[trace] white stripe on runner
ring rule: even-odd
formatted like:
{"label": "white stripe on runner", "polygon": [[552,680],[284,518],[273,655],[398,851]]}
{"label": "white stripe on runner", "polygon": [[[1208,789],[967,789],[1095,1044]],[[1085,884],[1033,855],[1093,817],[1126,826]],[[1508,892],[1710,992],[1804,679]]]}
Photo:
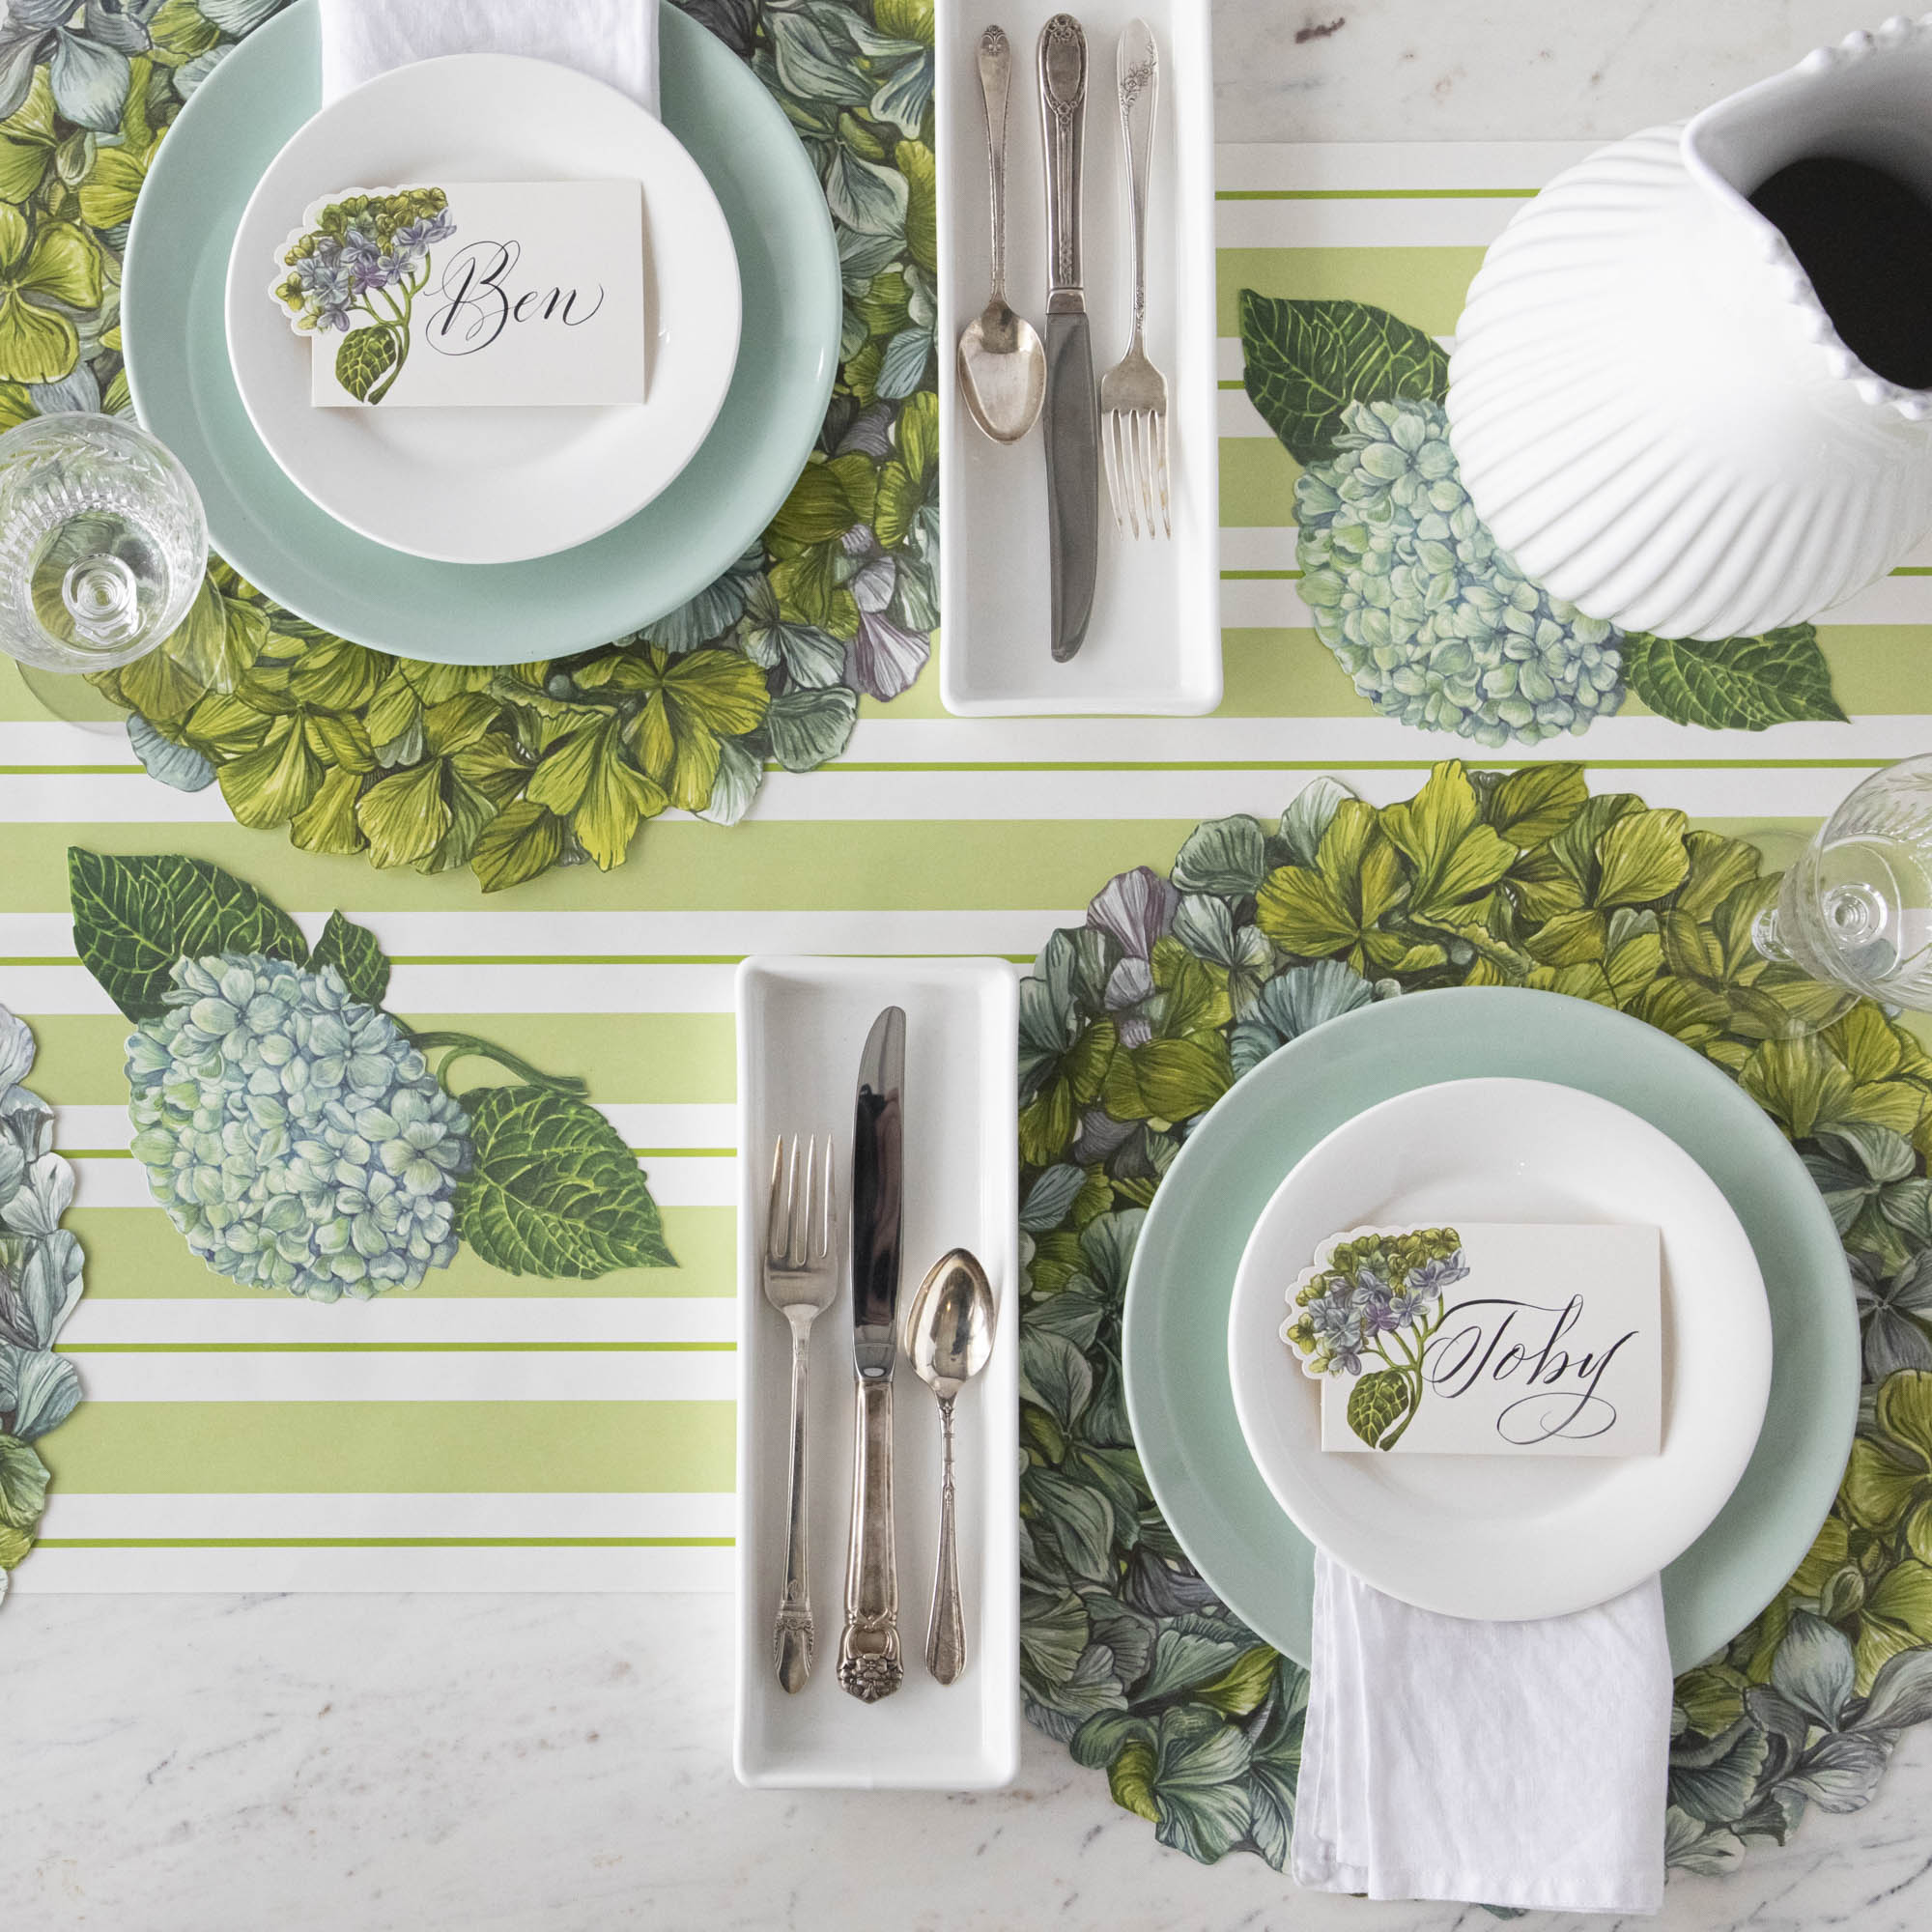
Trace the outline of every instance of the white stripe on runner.
{"label": "white stripe on runner", "polygon": [[1275,433],[1256,408],[1243,389],[1224,388],[1216,391],[1216,412],[1217,434],[1222,440],[1242,439],[1263,439],[1272,440]]}
{"label": "white stripe on runner", "polygon": [[1588,142],[1524,142],[1302,143],[1248,143],[1220,145],[1214,150],[1217,191],[1300,189],[1410,190],[1420,186],[1460,189],[1535,189],[1562,169],[1589,156],[1600,144]]}
{"label": "white stripe on runner", "polygon": [[[853,768],[862,763],[1038,765],[1149,766],[1275,761],[1349,763],[1460,758],[1478,763],[1548,757],[1640,759],[1671,764],[1694,758],[1734,759],[1745,765],[1788,758],[1870,757],[1875,764],[1921,749],[1932,734],[1932,721],[1909,715],[1863,717],[1852,723],[1793,724],[1752,733],[1690,730],[1651,717],[1618,716],[1594,724],[1583,737],[1491,750],[1443,732],[1419,730],[1369,713],[1365,703],[1360,712],[1338,717],[1163,719],[1038,718],[1004,720],[1004,750],[990,761],[977,726],[964,721],[872,721],[862,726],[847,760],[824,773],[849,785],[863,775]],[[1096,819],[1120,814],[1112,802],[1067,811],[1069,819]],[[1337,667],[1332,673],[1344,701],[1350,701],[1345,674]],[[998,800],[987,798],[960,817],[980,816]],[[999,771],[996,784],[1035,773]],[[810,789],[810,781],[784,789],[787,796]]]}
{"label": "white stripe on runner", "polygon": [[0,722],[0,765],[52,765],[119,766],[137,773],[143,769],[128,744],[125,727],[118,725],[95,731],[51,719]]}
{"label": "white stripe on runner", "polygon": [[174,1493],[73,1493],[53,1486],[40,1534],[57,1539],[135,1538],[483,1537],[499,1538],[580,1537],[732,1538],[736,1501],[731,1492],[665,1492]]}
{"label": "white stripe on runner", "polygon": [[[395,1012],[459,1015],[466,1013],[700,1013],[733,1011],[733,965],[611,965],[592,962],[563,970],[554,965],[399,966],[393,971],[384,1005]],[[114,1004],[78,962],[68,967],[6,966],[6,1003],[25,1014],[112,1014]]]}
{"label": "white stripe on runner", "polygon": [[[754,809],[753,823],[849,821],[962,821],[1195,817],[1230,810],[1212,790],[1154,784],[1139,772],[1109,784],[1097,775],[1080,775],[1078,783],[1054,771],[866,773],[833,763],[813,773],[770,775]],[[399,1011],[703,1011],[729,1009],[731,966],[609,967],[608,990],[585,994],[546,967],[398,967],[385,1003]],[[1842,751],[1781,752],[1766,741],[1774,734],[1686,734],[1668,724],[1669,751],[1620,752],[1603,724],[1588,738],[1534,748],[1534,756],[1568,758],[1708,756],[1749,763],[1781,756],[1863,755],[1876,764],[1924,748],[1923,720],[1874,717],[1857,726],[1824,724],[1774,726],[1776,733],[1845,733]],[[1531,755],[1529,747],[1481,748],[1442,734],[1417,732],[1375,718],[1266,720],[1273,743],[1265,757],[1300,763],[1397,758],[1420,761],[1460,756],[1480,762]],[[136,809],[155,788],[146,780],[72,780],[0,781],[0,819],[18,802],[5,797],[7,786],[139,785],[143,794],[93,799],[97,823],[119,811],[145,818]],[[1010,755],[1010,736],[1004,755],[985,740],[970,761],[1003,765]],[[1291,624],[1287,611],[1255,612],[1241,622]],[[1147,762],[1176,762],[1187,754],[1167,749],[1142,754]],[[22,1011],[47,1010],[23,992],[9,1001]],[[80,1011],[112,1010],[103,993],[99,996]],[[1342,750],[1345,737],[1357,733],[1360,749]],[[1917,739],[1895,751],[1888,747],[1914,732]],[[1634,728],[1657,721],[1609,721]],[[1228,590],[1285,588],[1234,584]]]}
{"label": "white stripe on runner", "polygon": [[[462,957],[467,956],[735,957],[745,952],[898,955],[1003,954],[1027,950],[1042,915],[1035,910],[949,910],[891,909],[624,911],[477,909],[365,911],[348,907],[345,916],[373,929],[392,956]],[[68,913],[0,913],[0,958],[73,956],[72,924]],[[860,724],[851,756],[889,755],[861,749],[873,743],[873,723]],[[294,914],[313,943],[327,916],[323,911]],[[968,740],[982,756],[990,740],[970,724]],[[1063,721],[1065,730],[1083,722]]]}
{"label": "white stripe on runner", "polygon": [[1487,248],[1531,197],[1517,198],[1274,199],[1217,202],[1214,233],[1218,249]]}
{"label": "white stripe on runner", "polygon": [[1293,525],[1225,528],[1220,532],[1220,568],[1223,573],[1239,570],[1299,570],[1296,554],[1297,532]]}
{"label": "white stripe on runner", "polygon": [[371,1402],[734,1402],[737,1369],[734,1351],[315,1352],[289,1353],[205,1351],[88,1355],[79,1362],[88,1402],[190,1403]]}
{"label": "white stripe on runner", "polygon": [[213,1345],[287,1348],[295,1345],[568,1344],[735,1344],[738,1301],[732,1296],[613,1296],[572,1293],[577,1284],[560,1280],[540,1297],[395,1294],[326,1304],[286,1296],[109,1299],[85,1294],[61,1332],[62,1349],[84,1352],[103,1347]]}
{"label": "white stripe on runner", "polygon": [[728,1592],[735,1587],[735,1551],[729,1548],[320,1548],[38,1549],[9,1577],[13,1590],[26,1594],[230,1593],[298,1592],[347,1593],[426,1590],[448,1592],[596,1591]]}
{"label": "white stripe on runner", "polygon": [[[662,1207],[732,1207],[736,1206],[735,1161],[721,1157],[646,1156],[640,1163],[648,1177],[652,1196]],[[153,1207],[146,1171],[135,1159],[125,1157],[100,1159],[82,1157],[74,1162],[77,1205],[86,1209]],[[48,1009],[23,1008],[36,1013]]]}

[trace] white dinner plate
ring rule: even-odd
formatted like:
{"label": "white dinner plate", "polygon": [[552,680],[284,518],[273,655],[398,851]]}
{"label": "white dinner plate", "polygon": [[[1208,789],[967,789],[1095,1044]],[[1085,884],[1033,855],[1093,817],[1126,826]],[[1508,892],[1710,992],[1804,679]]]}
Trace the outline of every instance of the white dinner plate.
{"label": "white dinner plate", "polygon": [[[1707,1528],[1745,1473],[1763,1420],[1772,1371],[1772,1332],[1764,1287],[1750,1243],[1721,1191],[1668,1135],[1609,1101],[1560,1085],[1522,1079],[1465,1079],[1418,1089],[1365,1111],[1314,1147],[1273,1194],[1247,1241],[1229,1311],[1228,1356],[1236,1412],[1252,1457],[1278,1502],[1308,1539],[1380,1591],[1430,1610],[1472,1618],[1510,1620],[1564,1614],[1605,1601],[1662,1569]],[[1280,1336],[1289,1289],[1326,1236],[1357,1227],[1417,1225],[1451,1218],[1525,1223],[1647,1223],[1660,1229],[1663,1301],[1663,1436],[1660,1454],[1626,1459],[1324,1453],[1320,1446],[1320,1389]]]}
{"label": "white dinner plate", "polygon": [[[506,563],[549,554],[590,540],[625,521],[666,489],[703,443],[729,388],[739,342],[740,286],[732,237],[712,188],[677,138],[627,96],[577,71],[519,57],[476,53],[423,62],[385,72],[322,109],[290,139],[265,172],[241,220],[227,272],[226,324],[231,363],[250,420],[283,469],[313,501],[354,530],[397,550],[449,563]],[[311,341],[296,334],[269,291],[279,250],[318,196],[351,185],[638,179],[644,199],[646,389],[642,405],[607,408],[312,408],[309,399]]]}

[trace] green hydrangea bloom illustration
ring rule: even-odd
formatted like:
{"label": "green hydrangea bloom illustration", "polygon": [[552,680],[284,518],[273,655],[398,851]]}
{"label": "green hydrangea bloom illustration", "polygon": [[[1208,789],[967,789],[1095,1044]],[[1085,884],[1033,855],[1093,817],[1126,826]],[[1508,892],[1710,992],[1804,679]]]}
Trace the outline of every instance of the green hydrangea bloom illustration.
{"label": "green hydrangea bloom illustration", "polygon": [[416,1287],[431,1266],[444,1266],[454,1257],[453,1190],[470,1159],[468,1117],[432,1078],[422,1054],[389,1014],[354,1001],[335,966],[310,971],[285,960],[250,953],[182,959],[172,971],[164,1016],[143,1021],[127,1042],[134,1153],[146,1167],[155,1197],[210,1267],[241,1283],[327,1301]]}
{"label": "green hydrangea bloom illustration", "polygon": [[1305,469],[1295,490],[1301,589],[1320,637],[1378,711],[1412,725],[1450,730],[1492,748],[1580,731],[1620,707],[1625,690],[1621,634],[1529,582],[1481,521],[1460,480],[1444,410],[1432,400],[1403,399],[1347,406],[1337,456]]}

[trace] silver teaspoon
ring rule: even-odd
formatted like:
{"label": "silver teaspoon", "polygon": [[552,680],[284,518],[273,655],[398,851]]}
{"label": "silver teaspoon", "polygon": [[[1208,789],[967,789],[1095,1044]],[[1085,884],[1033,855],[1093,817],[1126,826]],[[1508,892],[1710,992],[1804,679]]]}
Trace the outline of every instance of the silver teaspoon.
{"label": "silver teaspoon", "polygon": [[954,1532],[953,1406],[960,1389],[983,1369],[991,1351],[997,1314],[993,1292],[980,1262],[967,1250],[956,1249],[944,1256],[926,1275],[908,1309],[904,1322],[904,1349],[918,1376],[931,1388],[940,1406],[944,1445],[940,1535],[924,1660],[934,1678],[943,1685],[952,1684],[966,1667],[966,1645]]}
{"label": "silver teaspoon", "polygon": [[1044,397],[1046,371],[1044,348],[1033,325],[1014,313],[1005,298],[1005,174],[1010,48],[1005,32],[996,25],[987,27],[979,43],[978,60],[987,136],[991,219],[992,286],[987,305],[963,330],[956,350],[960,387],[969,412],[984,434],[1003,443],[1024,437],[1038,417]]}

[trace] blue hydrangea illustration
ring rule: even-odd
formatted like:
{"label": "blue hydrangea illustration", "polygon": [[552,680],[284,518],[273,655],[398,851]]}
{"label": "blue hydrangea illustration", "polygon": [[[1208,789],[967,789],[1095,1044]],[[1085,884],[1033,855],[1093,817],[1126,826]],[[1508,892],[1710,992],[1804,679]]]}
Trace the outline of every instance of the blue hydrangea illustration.
{"label": "blue hydrangea illustration", "polygon": [[415,1287],[430,1267],[446,1265],[456,1251],[452,1198],[457,1179],[470,1163],[469,1122],[430,1074],[422,1054],[389,1014],[355,1002],[333,965],[313,971],[257,953],[181,959],[171,974],[165,1015],[142,1022],[127,1043],[134,1152],[148,1170],[153,1193],[195,1251],[214,1270],[243,1284],[328,1300]]}
{"label": "blue hydrangea illustration", "polygon": [[1622,635],[1527,580],[1479,518],[1462,484],[1440,404],[1406,398],[1347,405],[1338,455],[1305,469],[1295,488],[1301,588],[1319,637],[1378,711],[1411,725],[1449,730],[1491,748],[1578,732],[1619,709],[1625,693]]}

